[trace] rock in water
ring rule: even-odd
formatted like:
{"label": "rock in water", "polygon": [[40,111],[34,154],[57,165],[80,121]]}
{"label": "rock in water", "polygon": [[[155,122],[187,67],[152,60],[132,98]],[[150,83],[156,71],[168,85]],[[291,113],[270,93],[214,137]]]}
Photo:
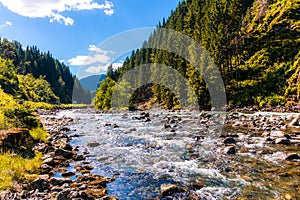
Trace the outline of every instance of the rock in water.
{"label": "rock in water", "polygon": [[91,142],[86,145],[89,147],[96,147],[100,146],[100,143],[99,143],[95,141]]}
{"label": "rock in water", "polygon": [[275,140],[275,144],[283,144],[287,145],[290,144],[290,140],[285,138],[278,138]]}
{"label": "rock in water", "polygon": [[286,160],[299,160],[300,158],[300,156],[296,153],[291,153],[293,154],[289,154],[285,159]]}
{"label": "rock in water", "polygon": [[67,150],[61,149],[60,148],[56,150],[55,153],[56,156],[61,156],[67,159],[73,158],[71,157],[74,155],[73,152]]}
{"label": "rock in water", "polygon": [[176,193],[185,192],[185,189],[179,186],[172,184],[165,184],[161,185],[161,196],[163,197],[170,196]]}
{"label": "rock in water", "polygon": [[223,153],[230,154],[236,154],[236,150],[234,146],[228,146],[226,147],[225,147],[223,151],[225,152]]}
{"label": "rock in water", "polygon": [[224,145],[225,144],[235,144],[236,142],[236,140],[234,138],[230,137],[229,137],[223,140]]}
{"label": "rock in water", "polygon": [[272,137],[277,137],[275,138],[284,137],[284,132],[282,131],[272,131],[270,135]]}

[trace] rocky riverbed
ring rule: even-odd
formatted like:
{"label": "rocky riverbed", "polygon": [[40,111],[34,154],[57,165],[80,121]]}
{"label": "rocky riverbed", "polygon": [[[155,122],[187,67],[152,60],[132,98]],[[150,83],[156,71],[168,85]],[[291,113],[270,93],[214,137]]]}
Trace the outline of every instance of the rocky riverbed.
{"label": "rocky riverbed", "polygon": [[288,199],[300,199],[300,115],[296,113],[252,112],[243,113],[239,112],[220,113],[214,112],[194,112],[184,111],[172,112],[161,110],[154,110],[147,112],[124,112],[104,113],[91,110],[68,110],[55,113],[41,113],[40,117],[51,135],[49,144],[42,144],[36,148],[45,152],[41,176],[35,181],[27,185],[23,191],[6,193],[6,199],[18,198],[55,199],[113,199],[113,197],[120,199]]}
{"label": "rocky riverbed", "polygon": [[[78,147],[71,146],[70,142],[72,138],[66,134],[71,130],[67,127],[76,122],[73,118],[67,117],[58,117],[56,112],[41,112],[40,115],[41,120],[50,135],[48,138],[49,143],[36,143],[32,150],[37,150],[43,152],[43,163],[40,170],[40,174],[38,178],[32,182],[27,184],[15,186],[11,191],[4,191],[0,192],[0,200],[25,199],[57,199],[61,200],[74,199],[98,199],[113,200],[114,198],[109,196],[106,188],[106,184],[113,180],[90,172],[93,168],[93,166],[89,165],[89,162],[85,161],[87,155],[79,154],[78,151]],[[76,172],[69,172],[67,170],[71,163],[76,163]],[[58,172],[62,173],[60,177],[54,175]],[[86,151],[85,154],[89,154]]]}

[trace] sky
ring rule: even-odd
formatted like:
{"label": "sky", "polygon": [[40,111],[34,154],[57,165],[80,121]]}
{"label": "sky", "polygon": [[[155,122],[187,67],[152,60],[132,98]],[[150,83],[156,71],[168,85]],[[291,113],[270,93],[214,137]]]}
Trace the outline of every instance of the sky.
{"label": "sky", "polygon": [[0,0],[0,37],[18,41],[25,47],[36,45],[42,52],[50,51],[55,59],[60,60],[70,67],[71,72],[75,75],[80,78],[95,74],[104,74],[108,64],[113,63],[114,67],[121,66],[124,57],[132,50],[140,47],[142,42],[145,41],[153,29],[164,16],[166,19],[178,4],[179,0],[89,0]]}

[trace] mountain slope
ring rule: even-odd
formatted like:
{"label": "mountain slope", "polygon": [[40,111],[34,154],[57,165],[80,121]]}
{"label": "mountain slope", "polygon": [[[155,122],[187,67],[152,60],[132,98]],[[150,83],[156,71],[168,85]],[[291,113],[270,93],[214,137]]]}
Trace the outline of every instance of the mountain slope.
{"label": "mountain slope", "polygon": [[100,74],[102,75],[94,75],[84,78],[80,79],[80,82],[83,87],[91,91],[91,92],[96,90],[98,88],[99,84],[99,82],[103,81],[104,80],[106,76],[105,74]]}
{"label": "mountain slope", "polygon": [[[230,106],[258,105],[262,106],[289,105],[299,103],[300,91],[299,41],[300,29],[300,0],[246,0],[204,0],[187,0],[179,3],[178,7],[173,11],[168,19],[159,24],[158,28],[165,28],[178,31],[188,36],[201,44],[209,53],[222,75],[226,88],[227,99]],[[150,44],[165,43],[170,46],[174,45],[180,47],[182,43],[180,39],[171,41],[167,40],[161,41],[155,30],[150,37],[141,48],[133,52],[125,61],[122,67],[107,74],[109,81],[103,81],[107,85],[100,88],[95,100],[111,102],[109,95],[115,84],[111,84],[112,80],[116,83],[128,71],[144,63],[161,63],[169,66],[181,73],[192,87],[197,96],[198,104],[204,108],[210,106],[210,98],[206,84],[198,71],[189,63],[179,56],[163,50],[143,48]],[[166,108],[179,108],[178,97],[171,91],[163,85],[155,84],[147,87],[151,87],[156,101]],[[136,72],[136,82],[143,79],[143,72]],[[161,78],[172,82],[171,76],[166,73]],[[148,88],[139,88],[138,93],[144,93]],[[193,99],[189,91],[186,91],[189,101]],[[180,86],[180,82],[173,80],[174,84]],[[104,109],[100,105],[98,109]]]}
{"label": "mountain slope", "polygon": [[[68,67],[56,59],[55,60],[49,52],[45,53],[40,51],[35,46],[24,49],[21,44],[15,41],[9,41],[9,40],[0,38],[0,58],[2,58],[1,63],[7,65],[6,61],[11,62],[8,66],[9,73],[2,72],[2,76],[5,78],[10,73],[11,77],[15,75],[14,83],[10,82],[8,85],[1,84],[5,92],[13,95],[18,98],[29,100],[33,100],[37,99],[50,102],[59,100],[62,103],[71,103],[73,100],[82,103],[88,103],[91,101],[89,91],[85,90],[81,85],[76,83],[78,81],[76,77],[72,75]],[[32,81],[37,80],[44,81],[43,85],[49,92],[50,97],[45,99],[44,97],[47,93],[41,91],[39,96],[37,90],[35,95],[24,94],[24,90],[33,91],[26,86],[24,86],[22,90],[21,82],[27,83],[29,76]],[[73,89],[74,89],[83,95],[74,100],[72,96]],[[37,82],[31,86],[36,86]],[[54,95],[50,95],[51,91]],[[26,76],[27,80],[23,78]]]}

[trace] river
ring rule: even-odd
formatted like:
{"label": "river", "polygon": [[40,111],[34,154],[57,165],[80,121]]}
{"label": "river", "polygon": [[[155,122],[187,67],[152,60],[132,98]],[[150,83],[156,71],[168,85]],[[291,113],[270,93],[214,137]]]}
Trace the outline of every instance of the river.
{"label": "river", "polygon": [[[87,160],[94,168],[91,172],[107,177],[113,177],[114,181],[107,185],[109,194],[119,199],[152,199],[161,197],[161,186],[165,184],[173,184],[185,188],[186,192],[176,194],[172,198],[183,199],[189,195],[193,195],[200,199],[272,199],[287,198],[295,199],[300,198],[300,173],[299,162],[288,162],[283,158],[289,153],[299,153],[299,148],[296,144],[300,141],[296,132],[293,145],[278,145],[266,142],[265,138],[261,136],[262,130],[253,130],[242,128],[233,128],[209,126],[206,120],[207,114],[203,119],[199,120],[200,113],[187,111],[173,112],[158,110],[150,111],[149,118],[144,116],[140,119],[140,112],[126,112],[106,114],[79,110],[59,111],[57,117],[71,117],[77,120],[76,124],[70,125],[69,135],[78,135],[71,140],[72,146],[79,146],[79,154],[89,152]],[[236,142],[235,147],[238,151],[234,154],[226,154],[223,135],[233,137]],[[74,166],[78,163],[74,162],[68,169],[75,172]],[[274,113],[265,113],[265,116],[273,117]],[[291,117],[293,114],[277,115]]]}

